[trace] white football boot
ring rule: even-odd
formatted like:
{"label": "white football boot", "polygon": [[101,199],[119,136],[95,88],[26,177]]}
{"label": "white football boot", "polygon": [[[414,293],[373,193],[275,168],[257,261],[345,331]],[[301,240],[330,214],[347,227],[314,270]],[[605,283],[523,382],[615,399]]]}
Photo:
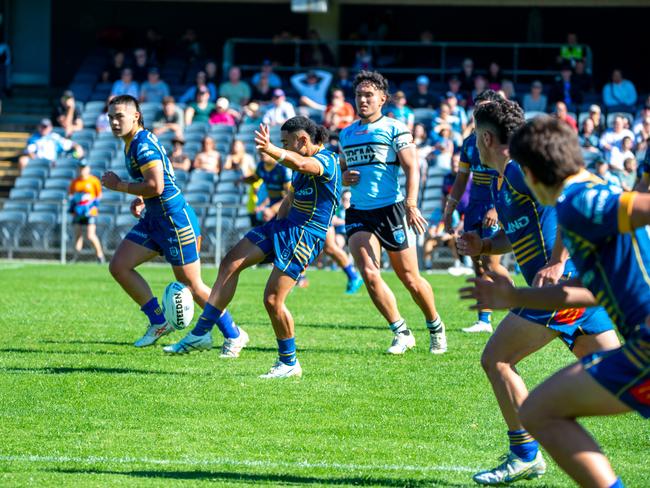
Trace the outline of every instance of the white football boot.
{"label": "white football boot", "polygon": [[302,377],[302,369],[297,359],[294,365],[288,365],[278,360],[267,373],[258,377],[264,379],[289,378],[288,377]]}
{"label": "white football boot", "polygon": [[501,458],[503,460],[502,464],[491,470],[481,471],[473,476],[473,480],[480,485],[488,485],[495,486],[504,485],[521,480],[529,480],[540,477],[546,472],[546,464],[542,456],[541,451],[538,451],[534,459],[529,462],[524,461],[513,453],[510,452]]}
{"label": "white football boot", "polygon": [[166,321],[163,325],[155,325],[151,324],[147,329],[144,335],[134,343],[134,347],[145,347],[153,345],[159,338],[169,334],[174,331],[174,327]]}
{"label": "white football boot", "polygon": [[429,352],[432,354],[444,354],[447,350],[447,341],[445,331],[445,326],[442,322],[440,332],[432,333],[430,331],[430,345]]}
{"label": "white football boot", "polygon": [[415,338],[412,332],[409,329],[409,334],[399,333],[395,334],[390,347],[386,350],[388,354],[399,355],[404,354],[407,350],[411,349],[416,346]]}
{"label": "white football boot", "polygon": [[478,320],[471,326],[462,329],[463,332],[470,333],[482,333],[480,332],[492,333],[493,331],[492,325],[490,323]]}
{"label": "white football boot", "polygon": [[249,341],[249,336],[240,326],[239,330],[240,334],[237,338],[226,338],[223,343],[221,350],[220,357],[223,358],[235,358],[239,357],[241,350],[246,347]]}
{"label": "white football boot", "polygon": [[213,345],[211,333],[209,332],[201,336],[195,335],[190,332],[177,343],[164,347],[163,352],[171,354],[188,354],[192,352],[200,352],[212,349]]}

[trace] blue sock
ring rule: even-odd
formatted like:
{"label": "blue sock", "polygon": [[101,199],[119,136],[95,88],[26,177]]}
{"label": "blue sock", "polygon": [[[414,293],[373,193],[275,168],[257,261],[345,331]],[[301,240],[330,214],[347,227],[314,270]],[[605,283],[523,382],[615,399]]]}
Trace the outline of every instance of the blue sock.
{"label": "blue sock", "polygon": [[610,488],[624,488],[624,485],[621,479],[619,478],[618,477],[614,484],[611,485]]}
{"label": "blue sock", "polygon": [[512,431],[508,431],[508,435],[510,442],[510,449],[513,453],[526,462],[532,461],[536,456],[539,449],[539,444],[526,430],[522,429],[523,430]]}
{"label": "blue sock", "polygon": [[288,365],[294,365],[297,360],[296,353],[295,338],[291,338],[287,339],[277,339],[279,354],[279,360],[284,363]]}
{"label": "blue sock", "polygon": [[490,323],[491,323],[491,311],[480,310],[478,314],[478,320],[483,322]]}
{"label": "blue sock", "polygon": [[235,338],[239,337],[240,333],[231,316],[227,310],[222,311],[213,306],[208,303],[207,302],[204,310],[191,333],[200,336],[204,335],[212,330],[215,324],[216,324],[225,338]]}
{"label": "blue sock", "polygon": [[343,268],[343,270],[347,276],[348,280],[351,281],[355,280],[359,277],[354,269],[352,264],[349,264],[349,265]]}
{"label": "blue sock", "polygon": [[156,297],[154,297],[141,307],[141,311],[146,315],[149,320],[150,324],[155,325],[161,325],[166,322],[161,308]]}

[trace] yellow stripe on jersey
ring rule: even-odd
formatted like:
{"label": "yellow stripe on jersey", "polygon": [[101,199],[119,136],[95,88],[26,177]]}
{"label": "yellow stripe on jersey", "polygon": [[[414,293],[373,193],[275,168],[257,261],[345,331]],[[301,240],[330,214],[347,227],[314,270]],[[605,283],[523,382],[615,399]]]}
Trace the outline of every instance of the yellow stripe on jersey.
{"label": "yellow stripe on jersey", "polygon": [[618,214],[618,228],[620,233],[628,233],[632,232],[631,219],[631,215],[633,206],[633,202],[638,192],[625,192],[621,194],[619,201]]}
{"label": "yellow stripe on jersey", "polygon": [[538,250],[538,251],[525,258],[520,260],[518,259],[517,258],[517,263],[521,266],[525,265],[533,259],[541,255],[541,251]]}
{"label": "yellow stripe on jersey", "polygon": [[160,160],[154,160],[139,167],[140,171],[143,172],[156,166],[162,163],[161,162]]}
{"label": "yellow stripe on jersey", "polygon": [[464,173],[469,173],[471,164],[466,162],[460,162],[459,165],[459,172]]}
{"label": "yellow stripe on jersey", "polygon": [[528,234],[516,241],[511,245],[513,249],[525,243],[524,242],[524,241],[528,241],[534,238],[533,234]]}
{"label": "yellow stripe on jersey", "polygon": [[[532,246],[524,250],[517,252],[515,252],[515,255],[518,261],[522,260],[531,254],[531,253],[540,251],[538,247],[536,246]],[[521,261],[519,264],[522,265]]]}

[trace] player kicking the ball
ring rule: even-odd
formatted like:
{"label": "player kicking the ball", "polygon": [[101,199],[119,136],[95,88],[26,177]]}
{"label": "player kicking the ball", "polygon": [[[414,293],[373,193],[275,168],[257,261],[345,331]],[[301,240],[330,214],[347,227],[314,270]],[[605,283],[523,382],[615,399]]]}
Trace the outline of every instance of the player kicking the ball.
{"label": "player kicking the ball", "polygon": [[579,486],[599,488],[620,488],[624,486],[595,441],[577,421],[580,417],[612,415],[636,411],[646,418],[650,417],[650,245],[647,227],[650,223],[650,196],[623,191],[586,172],[578,138],[566,124],[551,117],[538,117],[529,122],[512,137],[509,151],[521,164],[528,184],[542,204],[555,206],[563,238],[581,277],[553,286],[538,288],[516,288],[507,280],[494,276],[494,282],[475,280],[475,287],[461,290],[463,297],[476,299],[479,305],[497,309],[513,307],[554,308],[602,305],[626,340],[624,345],[613,350],[595,353],[558,372],[535,389],[522,406],[520,414],[523,423],[561,467]]}
{"label": "player kicking the ball", "polygon": [[[481,363],[489,379],[508,429],[509,451],[502,463],[495,468],[479,472],[473,478],[475,482],[484,485],[499,485],[540,476],[545,473],[546,465],[536,439],[523,427],[518,411],[528,394],[526,386],[516,370],[517,363],[559,337],[578,358],[600,351],[617,348],[620,344],[604,308],[578,308],[550,311],[522,307],[512,309],[501,322],[485,346],[481,359]],[[555,209],[541,205],[525,182],[520,166],[509,158],[508,141],[513,132],[524,124],[524,113],[516,103],[504,99],[481,105],[475,111],[477,146],[483,163],[498,172],[498,178],[493,184],[493,200],[503,229],[491,237],[481,239],[477,232],[464,233],[458,240],[458,250],[463,254],[474,256],[506,253],[512,250],[527,282],[531,286],[556,283],[576,276],[575,267],[557,236],[557,218]]]}
{"label": "player kicking the ball", "polygon": [[[134,343],[136,347],[151,346],[161,337],[170,333],[174,330],[172,325],[166,322],[157,299],[148,284],[135,268],[162,253],[171,265],[177,280],[186,285],[190,290],[196,303],[203,308],[211,290],[201,280],[199,252],[201,238],[199,225],[193,209],[188,205],[175,181],[174,171],[166,154],[155,135],[145,129],[141,112],[137,100],[127,94],[111,99],[108,115],[113,134],[124,141],[127,170],[133,181],[123,181],[114,172],[108,171],[102,177],[102,183],[108,189],[136,196],[131,205],[131,211],[139,220],[118,247],[109,265],[111,274],[133,300],[140,306],[150,323],[144,336]],[[225,331],[224,348],[228,346],[233,331]]]}
{"label": "player kicking the ball", "polygon": [[[244,269],[259,263],[273,263],[273,268],[264,292],[264,302],[277,338],[279,357],[268,373],[260,378],[282,378],[302,375],[302,369],[297,359],[293,318],[285,304],[286,298],[301,274],[323,249],[327,232],[338,203],[341,191],[341,176],[337,155],[321,146],[327,139],[327,130],[304,117],[292,117],[281,126],[282,149],[272,145],[268,128],[262,125],[256,135],[257,149],[293,171],[292,189],[280,207],[277,218],[253,229],[229,251],[220,264],[218,275],[205,308],[195,328],[176,344],[164,348],[166,352],[176,354],[211,348],[210,330],[216,325],[220,326],[223,319],[222,313],[235,295],[239,275]],[[245,345],[244,340],[238,347]]]}
{"label": "player kicking the ball", "polygon": [[[407,127],[400,122],[382,115],[382,108],[388,97],[388,83],[382,75],[376,72],[361,71],[354,80],[357,109],[360,119],[341,131],[340,138],[344,184],[351,186],[351,203],[345,218],[349,249],[362,276],[371,299],[395,335],[387,352],[391,354],[402,354],[415,346],[415,338],[399,312],[394,294],[382,278],[380,262],[382,247],[387,251],[393,269],[425,316],[426,326],[430,333],[430,353],[441,354],[448,350],[444,325],[437,311],[431,285],[419,274],[414,232],[425,233],[427,224],[417,207],[419,184],[419,168],[412,136]],[[401,165],[406,175],[406,200],[401,192],[397,175]]]}

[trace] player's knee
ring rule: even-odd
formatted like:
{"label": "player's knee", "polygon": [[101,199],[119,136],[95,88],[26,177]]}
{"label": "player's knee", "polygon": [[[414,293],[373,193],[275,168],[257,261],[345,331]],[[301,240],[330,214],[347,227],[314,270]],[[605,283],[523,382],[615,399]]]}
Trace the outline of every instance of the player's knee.
{"label": "player's knee", "polygon": [[483,369],[488,376],[495,374],[501,374],[510,370],[515,366],[511,361],[497,354],[493,349],[488,346],[484,350],[481,356],[481,365]]}
{"label": "player's knee", "polygon": [[524,401],[519,410],[519,417],[522,424],[534,437],[537,437],[537,433],[544,427],[542,426],[548,422],[543,413],[543,409],[540,409],[535,395],[530,396]]}
{"label": "player's knee", "polygon": [[411,294],[418,294],[421,290],[420,276],[414,273],[406,273],[400,276],[402,282],[407,289]]}
{"label": "player's knee", "polygon": [[367,286],[372,288],[378,286],[381,282],[381,275],[380,270],[374,267],[363,267],[360,271],[363,279]]}
{"label": "player's knee", "polygon": [[111,260],[109,264],[109,271],[115,279],[119,279],[127,270],[125,266],[120,262],[120,260],[115,258],[115,255]]}
{"label": "player's knee", "polygon": [[266,309],[269,313],[274,313],[281,309],[283,304],[276,293],[266,293],[264,296],[264,305]]}

